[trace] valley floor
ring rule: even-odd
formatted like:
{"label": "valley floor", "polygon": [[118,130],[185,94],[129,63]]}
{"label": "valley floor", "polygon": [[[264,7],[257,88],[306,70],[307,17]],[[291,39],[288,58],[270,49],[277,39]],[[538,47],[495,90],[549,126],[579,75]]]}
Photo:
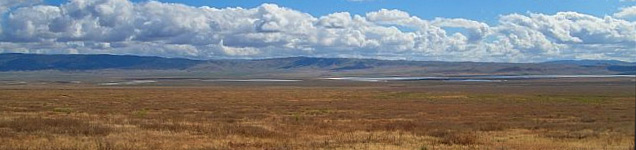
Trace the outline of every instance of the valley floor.
{"label": "valley floor", "polygon": [[422,81],[364,83],[341,81],[310,81],[271,84],[261,83],[208,83],[204,85],[188,85],[184,84],[162,85],[101,86],[78,84],[0,85],[0,149],[17,150],[46,149],[50,150],[91,149],[99,150],[118,149],[142,150],[215,149],[417,149],[580,149],[634,149],[636,90],[633,77],[613,79],[557,79],[513,81],[496,83],[477,83]]}

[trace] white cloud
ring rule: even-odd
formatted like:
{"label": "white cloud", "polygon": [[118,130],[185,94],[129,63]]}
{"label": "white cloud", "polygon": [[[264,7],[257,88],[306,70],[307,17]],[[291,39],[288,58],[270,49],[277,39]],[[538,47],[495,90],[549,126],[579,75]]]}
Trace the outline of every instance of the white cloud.
{"label": "white cloud", "polygon": [[351,25],[352,21],[351,15],[347,12],[338,12],[340,13],[335,13],[320,17],[319,21],[318,21],[317,25],[322,26],[328,28],[343,28],[348,27]]}
{"label": "white cloud", "polygon": [[35,4],[40,3],[41,3],[41,0],[4,0],[0,1],[0,13],[3,13],[10,9],[10,8],[20,6],[26,6]]}
{"label": "white cloud", "polygon": [[619,12],[613,14],[614,17],[621,18],[636,18],[636,6],[629,6],[631,7],[621,8]]}
{"label": "white cloud", "polygon": [[490,27],[486,24],[484,23],[471,20],[463,19],[452,19],[440,18],[436,18],[436,19],[432,21],[432,24],[436,26],[443,27],[450,27],[463,28],[468,29],[470,38],[471,41],[475,41],[480,40],[487,36],[488,35],[490,31]]}
{"label": "white cloud", "polygon": [[4,14],[8,11],[13,7],[26,6],[36,4],[41,2],[41,0],[3,0],[1,1],[0,1],[0,39],[2,39],[3,33],[3,29],[2,24],[4,17],[1,16],[3,14]]}
{"label": "white cloud", "polygon": [[[299,56],[377,58],[427,60],[473,61],[495,61],[520,62],[583,58],[615,59],[635,61],[636,23],[608,16],[599,17],[573,12],[560,12],[553,15],[541,14],[511,14],[501,16],[497,25],[489,25],[482,22],[460,18],[437,18],[433,20],[424,20],[403,11],[382,9],[362,15],[353,15],[347,12],[339,12],[321,16],[313,16],[306,13],[272,4],[264,4],[255,8],[228,8],[194,7],[181,4],[165,3],[153,1],[135,3],[125,0],[73,0],[60,6],[39,5],[35,6],[25,5],[8,11],[8,16],[0,36],[0,52],[57,53],[102,53],[194,58],[199,59],[222,58],[257,58]],[[461,28],[467,32],[446,32],[445,28]]]}

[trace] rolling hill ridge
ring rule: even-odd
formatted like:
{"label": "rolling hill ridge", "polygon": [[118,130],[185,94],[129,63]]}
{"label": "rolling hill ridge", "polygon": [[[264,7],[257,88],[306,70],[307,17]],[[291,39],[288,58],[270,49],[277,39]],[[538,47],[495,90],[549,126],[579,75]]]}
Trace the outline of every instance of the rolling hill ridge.
{"label": "rolling hill ridge", "polygon": [[458,62],[424,61],[388,60],[366,59],[297,57],[264,59],[195,60],[178,58],[168,58],[141,56],[97,54],[93,55],[52,55],[7,53],[0,55],[0,71],[29,71],[48,70],[71,71],[106,70],[161,70],[217,72],[264,73],[304,73],[327,74],[331,73],[377,75],[399,75],[452,74],[458,75],[469,74],[636,74],[636,63],[611,60],[567,60],[538,63],[505,63],[483,62]]}

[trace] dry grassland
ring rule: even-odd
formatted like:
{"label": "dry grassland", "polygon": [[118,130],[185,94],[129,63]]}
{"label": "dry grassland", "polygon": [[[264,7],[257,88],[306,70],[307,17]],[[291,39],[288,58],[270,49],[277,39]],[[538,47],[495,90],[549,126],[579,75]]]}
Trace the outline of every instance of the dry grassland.
{"label": "dry grassland", "polygon": [[56,150],[135,150],[224,149],[264,149],[271,150],[298,149],[409,149],[420,150],[443,149],[604,149],[634,149],[635,98],[633,82],[624,84],[608,85],[590,85],[575,83],[559,83],[563,86],[533,85],[529,83],[514,85],[446,85],[424,86],[428,83],[415,83],[404,86],[378,85],[346,87],[338,86],[307,87],[291,86],[217,86],[111,87],[82,86],[64,87],[26,87],[16,88],[9,86],[0,87],[0,150],[33,150],[37,149]]}

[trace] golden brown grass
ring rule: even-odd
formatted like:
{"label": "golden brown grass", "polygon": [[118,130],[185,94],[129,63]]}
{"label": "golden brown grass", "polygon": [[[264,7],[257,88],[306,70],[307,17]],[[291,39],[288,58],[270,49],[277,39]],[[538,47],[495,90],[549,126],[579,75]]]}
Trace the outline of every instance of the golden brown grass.
{"label": "golden brown grass", "polygon": [[427,86],[420,83],[404,86],[396,86],[387,83],[353,87],[327,86],[318,87],[229,86],[168,87],[127,87],[111,88],[87,86],[73,87],[29,87],[23,88],[1,87],[0,92],[0,149],[15,150],[45,149],[49,150],[84,149],[108,150],[113,149],[147,150],[164,149],[360,149],[571,149],[634,149],[635,100],[633,83],[599,86],[580,83],[563,83],[558,87],[525,83],[521,86],[500,84],[488,85],[459,85]]}

